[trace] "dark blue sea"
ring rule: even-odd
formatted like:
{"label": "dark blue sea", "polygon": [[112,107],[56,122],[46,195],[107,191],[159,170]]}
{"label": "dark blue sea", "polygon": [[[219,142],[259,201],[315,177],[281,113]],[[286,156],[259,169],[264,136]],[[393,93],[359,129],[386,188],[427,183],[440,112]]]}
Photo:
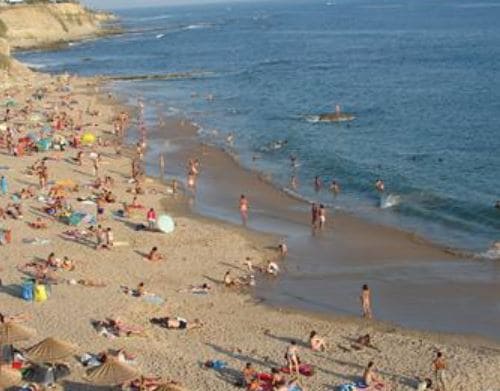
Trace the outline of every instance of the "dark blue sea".
{"label": "dark blue sea", "polygon": [[[500,193],[500,2],[450,1],[309,0],[305,1],[260,2],[122,10],[116,10],[126,32],[121,35],[74,44],[60,51],[17,53],[18,58],[44,71],[76,73],[82,75],[170,75],[168,79],[116,82],[121,91],[131,98],[162,105],[165,113],[184,116],[197,122],[206,141],[227,146],[228,135],[234,134],[233,147],[245,165],[255,164],[258,169],[270,173],[277,186],[288,187],[292,172],[289,156],[297,156],[298,193],[306,198],[319,198],[332,207],[345,209],[364,217],[415,232],[441,244],[481,252],[500,237],[500,210],[493,207]],[[316,121],[319,113],[332,112],[336,104],[356,117],[351,122],[325,123]],[[341,184],[342,192],[336,197],[326,190],[315,195],[312,183],[316,175],[321,176],[326,188],[333,179]],[[372,187],[376,178],[384,179],[390,201],[381,200]]]}

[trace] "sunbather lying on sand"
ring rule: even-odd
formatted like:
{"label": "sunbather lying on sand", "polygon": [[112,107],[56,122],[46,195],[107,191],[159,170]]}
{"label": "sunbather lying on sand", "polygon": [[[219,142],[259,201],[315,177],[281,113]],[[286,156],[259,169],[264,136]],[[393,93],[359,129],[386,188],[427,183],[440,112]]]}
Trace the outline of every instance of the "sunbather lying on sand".
{"label": "sunbather lying on sand", "polygon": [[350,346],[355,350],[360,350],[364,347],[368,347],[377,351],[381,351],[371,343],[371,339],[370,334],[366,334],[357,338],[356,341]]}
{"label": "sunbather lying on sand", "polygon": [[109,318],[104,321],[100,322],[95,322],[94,326],[100,335],[106,336],[108,337],[112,335],[118,337],[125,336],[140,335],[144,335],[144,330],[141,326],[128,325],[124,323],[121,319],[117,318],[115,319]]}
{"label": "sunbather lying on sand", "polygon": [[24,322],[31,319],[31,316],[27,314],[23,313],[22,313],[15,315],[11,315],[9,316],[2,313],[0,313],[0,323],[8,323],[6,322],[19,323]]}
{"label": "sunbather lying on sand", "polygon": [[190,329],[200,328],[204,325],[199,319],[195,319],[193,322],[189,322],[186,319],[178,317],[164,317],[162,318],[152,318],[151,321],[152,324],[155,324],[168,329],[185,329],[189,330]]}
{"label": "sunbather lying on sand", "polygon": [[42,220],[41,217],[39,217],[33,222],[28,223],[29,226],[34,229],[47,229],[48,227],[48,223]]}
{"label": "sunbather lying on sand", "polygon": [[150,391],[154,390],[164,383],[164,382],[161,377],[155,376],[141,376],[141,377],[130,382],[129,383],[131,389],[141,391],[145,390]]}
{"label": "sunbather lying on sand", "polygon": [[144,282],[140,282],[137,287],[138,288],[133,289],[123,286],[121,287],[124,293],[135,297],[141,297],[147,295],[147,293],[145,289],[145,285]]}
{"label": "sunbather lying on sand", "polygon": [[105,283],[88,279],[81,279],[77,281],[77,283],[83,286],[90,287],[106,287],[107,285]]}
{"label": "sunbather lying on sand", "polygon": [[208,294],[211,289],[210,285],[206,283],[205,283],[201,285],[190,285],[189,288],[185,289],[181,289],[176,292],[182,293],[186,293],[189,292],[195,294]]}

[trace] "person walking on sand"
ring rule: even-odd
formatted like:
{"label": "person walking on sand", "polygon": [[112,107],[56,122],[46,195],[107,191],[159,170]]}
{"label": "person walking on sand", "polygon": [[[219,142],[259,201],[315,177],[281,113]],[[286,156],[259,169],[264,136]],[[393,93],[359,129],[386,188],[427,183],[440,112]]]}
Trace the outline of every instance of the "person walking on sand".
{"label": "person walking on sand", "polygon": [[154,231],[156,225],[156,221],[157,217],[155,210],[152,208],[151,207],[147,213],[148,228],[150,231]]}
{"label": "person walking on sand", "polygon": [[7,178],[4,176],[2,176],[0,180],[0,186],[2,194],[2,195],[6,195],[8,191],[8,187]]}
{"label": "person walking on sand", "polygon": [[432,363],[432,368],[434,376],[436,391],[446,391],[446,373],[447,365],[442,352],[438,351],[435,358]]}
{"label": "person walking on sand", "polygon": [[371,298],[371,293],[369,288],[367,284],[362,285],[362,292],[360,296],[363,317],[367,319],[372,319]]}
{"label": "person walking on sand", "polygon": [[299,369],[300,363],[296,341],[291,341],[290,345],[288,346],[286,351],[285,356],[289,370],[290,375],[293,375],[294,371],[298,376],[299,374]]}
{"label": "person walking on sand", "polygon": [[111,227],[108,227],[106,231],[106,245],[108,249],[111,249],[113,247],[114,243],[114,237],[113,232]]}
{"label": "person walking on sand", "polygon": [[248,216],[248,212],[249,206],[248,200],[243,193],[240,197],[239,205],[240,213],[242,219],[243,225],[247,225]]}

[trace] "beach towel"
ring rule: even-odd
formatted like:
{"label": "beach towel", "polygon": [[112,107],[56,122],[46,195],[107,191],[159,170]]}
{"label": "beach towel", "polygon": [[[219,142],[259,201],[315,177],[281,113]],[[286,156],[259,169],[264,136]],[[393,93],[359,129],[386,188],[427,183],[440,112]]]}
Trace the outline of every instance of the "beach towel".
{"label": "beach towel", "polygon": [[337,389],[337,391],[356,391],[357,389],[355,385],[356,384],[350,383],[340,385]]}
{"label": "beach towel", "polygon": [[144,301],[149,302],[147,303],[158,305],[162,305],[165,301],[164,299],[158,296],[153,294],[154,295],[149,295],[143,296]]}
{"label": "beach towel", "polygon": [[[299,373],[304,376],[309,377],[313,375],[314,373],[314,369],[312,365],[306,364],[300,364],[299,369]],[[289,374],[290,372],[289,368],[287,367],[283,367],[280,371],[284,373]]]}

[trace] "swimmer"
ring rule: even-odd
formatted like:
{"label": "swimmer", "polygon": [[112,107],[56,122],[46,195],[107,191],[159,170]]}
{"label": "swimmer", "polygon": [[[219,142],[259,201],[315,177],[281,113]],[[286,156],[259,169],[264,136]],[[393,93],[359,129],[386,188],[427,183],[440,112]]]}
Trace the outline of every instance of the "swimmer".
{"label": "swimmer", "polygon": [[333,195],[338,195],[340,193],[341,189],[339,183],[334,180],[333,180],[330,186],[330,191],[335,194]]}
{"label": "swimmer", "polygon": [[277,276],[280,270],[279,271],[279,267],[275,262],[269,261],[268,264],[266,271],[269,274],[273,276]]}
{"label": "swimmer", "polygon": [[496,209],[500,209],[500,200],[497,200],[494,205],[494,206]]}
{"label": "swimmer", "polygon": [[381,193],[384,192],[385,188],[385,185],[383,180],[381,179],[377,179],[375,182],[375,187],[377,191]]}

